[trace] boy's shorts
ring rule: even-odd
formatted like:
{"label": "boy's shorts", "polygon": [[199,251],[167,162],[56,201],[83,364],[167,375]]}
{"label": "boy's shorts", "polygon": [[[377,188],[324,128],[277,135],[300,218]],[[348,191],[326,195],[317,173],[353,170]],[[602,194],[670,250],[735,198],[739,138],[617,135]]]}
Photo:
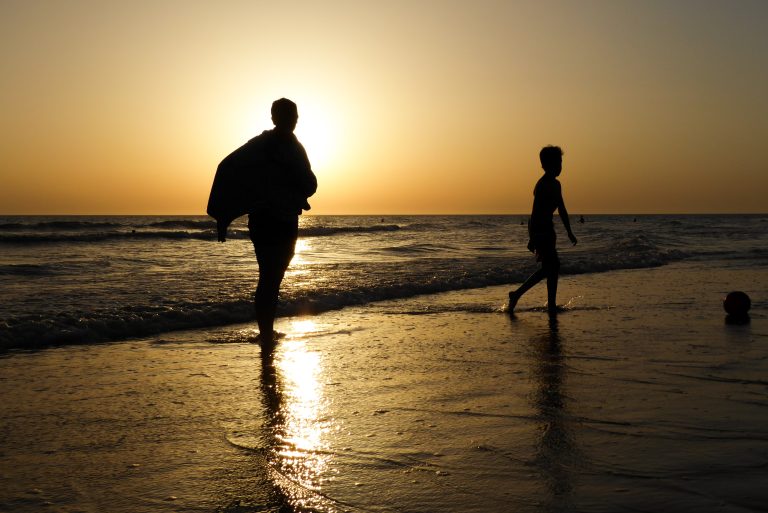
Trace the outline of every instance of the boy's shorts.
{"label": "boy's shorts", "polygon": [[290,214],[263,209],[256,211],[250,213],[248,222],[249,234],[251,239],[255,246],[266,245],[278,245],[295,244],[298,236],[298,215]]}
{"label": "boy's shorts", "polygon": [[556,234],[554,232],[544,232],[531,234],[530,239],[537,261],[543,264],[559,264],[559,259],[556,247]]}

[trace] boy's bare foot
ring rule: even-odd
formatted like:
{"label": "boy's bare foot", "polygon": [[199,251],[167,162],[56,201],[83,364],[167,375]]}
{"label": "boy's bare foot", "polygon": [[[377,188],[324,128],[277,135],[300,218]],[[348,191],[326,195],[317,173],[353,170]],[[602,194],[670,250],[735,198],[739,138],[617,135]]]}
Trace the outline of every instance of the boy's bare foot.
{"label": "boy's bare foot", "polygon": [[284,334],[273,330],[271,333],[267,332],[261,333],[257,336],[255,341],[261,346],[264,351],[270,352],[274,350],[276,346],[278,340],[284,337]]}
{"label": "boy's bare foot", "polygon": [[549,315],[555,315],[559,313],[565,312],[565,308],[563,306],[553,305],[551,306],[547,305],[547,311]]}
{"label": "boy's bare foot", "polygon": [[510,314],[514,313],[514,310],[519,299],[520,299],[520,295],[517,294],[517,291],[510,291],[509,294],[509,312]]}

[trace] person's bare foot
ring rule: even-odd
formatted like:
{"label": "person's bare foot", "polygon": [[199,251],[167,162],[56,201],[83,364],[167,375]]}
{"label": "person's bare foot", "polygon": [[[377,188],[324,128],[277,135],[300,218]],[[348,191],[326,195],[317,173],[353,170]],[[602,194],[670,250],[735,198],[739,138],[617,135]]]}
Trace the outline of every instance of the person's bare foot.
{"label": "person's bare foot", "polygon": [[549,315],[555,315],[559,313],[565,312],[565,308],[562,306],[554,305],[550,306],[548,303],[547,307],[547,311]]}
{"label": "person's bare foot", "polygon": [[509,310],[508,310],[510,314],[513,314],[517,303],[521,296],[517,294],[517,291],[510,291],[509,294]]}
{"label": "person's bare foot", "polygon": [[280,338],[280,334],[276,331],[270,332],[266,331],[264,332],[260,332],[256,339],[256,341],[261,347],[264,352],[271,353],[275,349],[278,338]]}

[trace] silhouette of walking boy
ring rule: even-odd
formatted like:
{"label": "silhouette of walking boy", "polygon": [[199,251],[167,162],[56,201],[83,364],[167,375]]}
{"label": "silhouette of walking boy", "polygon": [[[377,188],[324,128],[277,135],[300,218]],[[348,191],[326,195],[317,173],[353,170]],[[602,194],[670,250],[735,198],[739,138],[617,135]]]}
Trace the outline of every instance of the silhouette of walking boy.
{"label": "silhouette of walking boy", "polygon": [[297,105],[289,99],[281,98],[272,104],[271,112],[274,128],[255,137],[229,155],[219,164],[210,195],[207,212],[217,220],[218,241],[225,242],[228,227],[235,218],[248,214],[249,237],[253,243],[259,268],[259,275],[255,298],[256,317],[262,346],[268,348],[274,344],[274,321],[281,282],[293,256],[298,235],[298,216],[305,210],[311,209],[306,199],[316,192],[317,182],[304,148],[293,133],[298,120]]}
{"label": "silhouette of walking boy", "polygon": [[543,279],[547,278],[548,308],[549,313],[557,313],[556,298],[560,263],[556,248],[556,235],[554,230],[553,217],[554,211],[557,210],[566,229],[570,241],[575,245],[577,240],[571,229],[569,218],[562,195],[561,185],[557,178],[562,172],[562,149],[556,146],[546,146],[541,150],[539,155],[544,174],[538,181],[534,189],[534,198],[532,212],[528,225],[529,235],[528,249],[536,254],[537,261],[541,262],[541,268],[535,272],[517,289],[509,293],[509,312],[513,314],[517,303],[523,294]]}

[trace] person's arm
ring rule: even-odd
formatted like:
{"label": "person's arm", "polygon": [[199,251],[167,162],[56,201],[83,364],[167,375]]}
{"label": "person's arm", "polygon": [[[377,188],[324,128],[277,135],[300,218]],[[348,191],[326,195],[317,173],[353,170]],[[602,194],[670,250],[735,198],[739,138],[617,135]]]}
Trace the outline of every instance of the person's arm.
{"label": "person's arm", "polygon": [[530,252],[535,253],[535,247],[533,239],[532,224],[537,214],[537,197],[539,186],[538,188],[538,182],[534,190],[534,198],[530,216],[529,217],[527,223],[527,229],[529,236],[529,240],[527,244],[527,248]]}
{"label": "person's arm", "polygon": [[569,239],[573,245],[577,245],[577,240],[571,229],[569,217],[567,210],[565,206],[560,185],[558,184],[557,190],[558,196],[558,212],[561,219],[566,229]]}
{"label": "person's arm", "polygon": [[227,230],[228,226],[225,221],[221,220],[217,220],[217,238],[218,242],[226,242],[226,238]]}
{"label": "person's arm", "polygon": [[303,145],[299,144],[300,152],[303,163],[303,167],[300,179],[303,192],[307,198],[313,196],[317,189],[317,179],[311,168],[311,165]]}

